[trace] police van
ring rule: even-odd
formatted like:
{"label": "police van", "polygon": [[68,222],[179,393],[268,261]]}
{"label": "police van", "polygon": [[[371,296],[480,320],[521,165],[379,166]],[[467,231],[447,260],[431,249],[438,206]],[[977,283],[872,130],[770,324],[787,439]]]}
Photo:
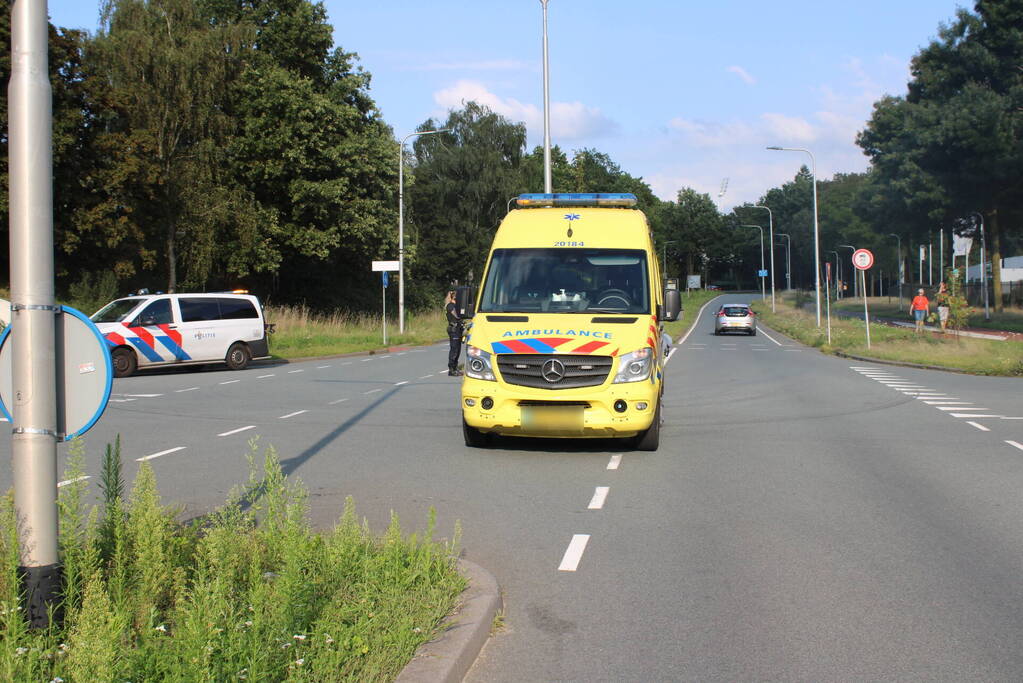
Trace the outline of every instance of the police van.
{"label": "police van", "polygon": [[676,320],[682,312],[678,289],[662,289],[658,262],[647,219],[636,207],[636,196],[626,193],[589,193],[585,194],[523,194],[498,228],[490,251],[478,297],[463,289],[457,305],[463,318],[469,319],[461,400],[465,443],[476,448],[487,444],[491,434],[534,437],[631,439],[639,450],[658,449],[666,347],[661,342],[662,322]]}
{"label": "police van", "polygon": [[125,377],[133,374],[136,370],[169,365],[224,363],[232,370],[243,370],[251,360],[269,357],[268,329],[258,297],[244,293],[147,294],[141,293],[112,301],[90,317],[108,341],[115,377]]}

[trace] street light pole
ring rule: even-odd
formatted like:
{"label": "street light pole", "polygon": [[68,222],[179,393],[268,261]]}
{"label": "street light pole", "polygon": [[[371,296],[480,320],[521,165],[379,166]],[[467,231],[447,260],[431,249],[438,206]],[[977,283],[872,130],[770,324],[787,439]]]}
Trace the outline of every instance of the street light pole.
{"label": "street light pole", "polygon": [[902,311],[902,300],[903,278],[903,264],[901,254],[901,239],[899,235],[892,233],[888,235],[897,238],[897,266],[899,290],[899,310]]}
{"label": "street light pole", "polygon": [[405,309],[404,304],[404,287],[405,283],[404,270],[404,220],[403,197],[403,152],[405,143],[410,137],[448,132],[449,128],[436,130],[414,132],[407,135],[401,140],[399,147],[399,227],[398,244],[399,266],[399,292],[398,296],[399,334],[404,334]]}
{"label": "street light pole", "polygon": [[548,0],[540,0],[543,10],[543,88],[544,110],[544,193],[552,194],[551,149],[549,93],[549,65],[547,19]]}
{"label": "street light pole", "polygon": [[789,234],[782,233],[778,233],[778,237],[786,237],[786,281],[787,291],[791,291],[791,269],[790,248],[791,242]]}
{"label": "street light pole", "polygon": [[[856,280],[856,273],[853,271],[854,289],[853,296],[856,297],[857,295],[858,286]],[[850,248],[854,254],[857,249],[851,245],[838,245],[839,248]]]}
{"label": "street light pole", "polygon": [[811,169],[813,184],[814,241],[815,261],[815,287],[816,309],[816,323],[818,328],[821,328],[820,275],[820,260],[819,227],[817,200],[817,189],[815,163],[815,159],[812,153],[808,149],[800,148],[790,148],[774,146],[770,146],[766,149],[774,151],[794,151],[807,153],[811,160]]}
{"label": "street light pole", "polygon": [[[986,274],[986,249],[984,225],[982,213],[974,212],[971,215],[979,218],[979,223],[981,234],[981,265],[982,285],[984,297],[985,315],[985,320],[990,320],[988,293]],[[968,280],[968,261],[966,272]]]}
{"label": "street light pole", "polygon": [[[760,272],[763,272],[764,268],[764,235],[763,228],[758,225],[741,225],[738,227],[757,228],[760,232],[760,251],[761,261]],[[760,275],[762,290],[762,300],[766,300],[766,293],[764,276]]]}
{"label": "street light pole", "polygon": [[772,298],[772,312],[776,312],[775,301],[775,286],[774,282],[775,272],[774,267],[773,216],[771,209],[769,207],[761,205],[756,205],[752,208],[759,208],[767,210],[769,217],[769,242],[772,246],[772,249],[770,253],[770,269],[769,274],[771,282]]}

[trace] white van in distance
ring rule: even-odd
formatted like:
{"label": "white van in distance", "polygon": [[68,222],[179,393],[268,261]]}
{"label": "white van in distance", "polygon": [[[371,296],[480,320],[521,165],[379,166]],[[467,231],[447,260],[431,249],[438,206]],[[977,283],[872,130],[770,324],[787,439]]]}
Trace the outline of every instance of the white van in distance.
{"label": "white van in distance", "polygon": [[224,363],[232,370],[245,369],[250,360],[269,357],[267,330],[261,304],[256,296],[237,293],[181,293],[175,294],[142,294],[116,299],[90,317],[108,341],[115,377],[126,377],[141,369],[170,365]]}

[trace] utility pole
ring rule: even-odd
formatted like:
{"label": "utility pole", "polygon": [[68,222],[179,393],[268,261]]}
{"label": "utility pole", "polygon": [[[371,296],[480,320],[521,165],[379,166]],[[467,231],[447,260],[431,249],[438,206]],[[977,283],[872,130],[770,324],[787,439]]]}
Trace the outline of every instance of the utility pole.
{"label": "utility pole", "polygon": [[12,8],[11,36],[12,44],[11,77],[8,88],[9,116],[10,250],[12,375],[13,463],[16,514],[19,521],[20,569],[25,597],[26,618],[31,627],[42,628],[48,624],[47,610],[58,604],[61,587],[61,571],[58,555],[55,320],[52,177],[52,101],[48,65],[48,21],[46,0],[14,0]]}

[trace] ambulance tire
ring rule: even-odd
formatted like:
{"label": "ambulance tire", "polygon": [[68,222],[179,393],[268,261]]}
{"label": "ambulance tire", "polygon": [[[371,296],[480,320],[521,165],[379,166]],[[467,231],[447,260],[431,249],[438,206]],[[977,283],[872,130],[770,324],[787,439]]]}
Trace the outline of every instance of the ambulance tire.
{"label": "ambulance tire", "polygon": [[653,420],[649,428],[637,435],[636,440],[635,449],[642,451],[654,451],[658,450],[659,444],[659,437],[661,418],[661,403],[659,400]]}
{"label": "ambulance tire", "polygon": [[229,369],[234,370],[242,370],[246,368],[251,358],[251,354],[247,346],[241,342],[235,342],[229,349],[226,356],[225,361]]}
{"label": "ambulance tire", "polygon": [[137,369],[138,361],[135,352],[128,348],[124,347],[120,347],[113,350],[111,354],[111,358],[114,376],[119,378],[133,375]]}
{"label": "ambulance tire", "polygon": [[484,433],[479,430],[468,425],[463,416],[463,434],[466,447],[479,448],[486,448],[490,442],[490,438],[489,434]]}

